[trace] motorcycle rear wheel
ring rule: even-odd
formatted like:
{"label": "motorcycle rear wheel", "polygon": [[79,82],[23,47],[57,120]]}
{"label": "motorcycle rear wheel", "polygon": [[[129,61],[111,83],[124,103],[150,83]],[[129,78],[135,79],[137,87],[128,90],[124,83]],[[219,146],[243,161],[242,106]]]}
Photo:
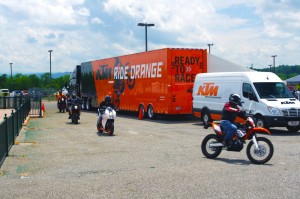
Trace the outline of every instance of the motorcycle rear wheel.
{"label": "motorcycle rear wheel", "polygon": [[258,143],[258,149],[255,149],[255,146],[252,140],[247,147],[247,156],[250,161],[255,164],[263,164],[267,162],[271,159],[273,155],[274,149],[273,145],[270,140],[264,137],[256,137],[256,139]]}
{"label": "motorcycle rear wheel", "polygon": [[213,159],[220,155],[221,151],[222,151],[222,147],[209,147],[209,144],[214,143],[220,142],[219,141],[218,136],[213,134],[208,134],[203,140],[201,145],[201,149],[204,156],[210,159]]}

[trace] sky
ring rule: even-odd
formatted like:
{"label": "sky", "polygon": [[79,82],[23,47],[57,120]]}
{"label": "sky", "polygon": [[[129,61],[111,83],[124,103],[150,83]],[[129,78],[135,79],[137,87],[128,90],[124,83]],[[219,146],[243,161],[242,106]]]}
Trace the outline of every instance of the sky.
{"label": "sky", "polygon": [[10,74],[10,63],[12,63],[12,73],[45,73],[50,71],[50,55],[49,50],[53,50],[51,54],[51,67],[52,73],[61,72],[71,72],[77,64],[84,62],[145,51],[145,28],[136,25],[140,23],[154,23],[154,27],[148,27],[148,50],[152,50],[164,48],[189,48],[208,49],[208,44],[213,44],[210,49],[211,54],[246,67],[265,68],[273,64],[272,55],[276,55],[275,60],[275,65],[300,65],[300,0],[257,0],[253,1],[247,0],[156,0],[0,0],[0,74]]}

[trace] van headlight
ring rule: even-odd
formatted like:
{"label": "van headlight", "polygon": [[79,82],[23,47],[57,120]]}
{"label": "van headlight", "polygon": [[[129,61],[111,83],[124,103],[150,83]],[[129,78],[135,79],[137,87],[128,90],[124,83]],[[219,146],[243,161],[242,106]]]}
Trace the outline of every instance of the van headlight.
{"label": "van headlight", "polygon": [[269,106],[267,107],[269,111],[272,115],[283,115],[283,114],[280,109],[273,107]]}

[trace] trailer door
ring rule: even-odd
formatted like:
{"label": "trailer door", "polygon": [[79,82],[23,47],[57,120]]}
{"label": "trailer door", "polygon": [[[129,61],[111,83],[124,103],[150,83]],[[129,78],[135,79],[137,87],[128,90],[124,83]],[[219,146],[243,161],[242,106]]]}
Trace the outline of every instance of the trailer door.
{"label": "trailer door", "polygon": [[206,55],[206,50],[190,49],[172,49],[171,52],[171,91],[172,101],[171,99],[172,107],[172,114],[192,114],[192,98],[193,86],[195,79],[196,75],[199,73],[207,72]]}

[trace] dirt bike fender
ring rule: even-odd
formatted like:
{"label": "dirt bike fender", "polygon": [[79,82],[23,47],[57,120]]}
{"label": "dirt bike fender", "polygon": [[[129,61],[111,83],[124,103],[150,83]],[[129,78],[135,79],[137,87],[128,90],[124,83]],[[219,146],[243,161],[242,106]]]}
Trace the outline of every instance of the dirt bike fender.
{"label": "dirt bike fender", "polygon": [[271,135],[270,131],[268,129],[257,127],[256,127],[252,129],[252,132],[255,133],[263,133]]}

